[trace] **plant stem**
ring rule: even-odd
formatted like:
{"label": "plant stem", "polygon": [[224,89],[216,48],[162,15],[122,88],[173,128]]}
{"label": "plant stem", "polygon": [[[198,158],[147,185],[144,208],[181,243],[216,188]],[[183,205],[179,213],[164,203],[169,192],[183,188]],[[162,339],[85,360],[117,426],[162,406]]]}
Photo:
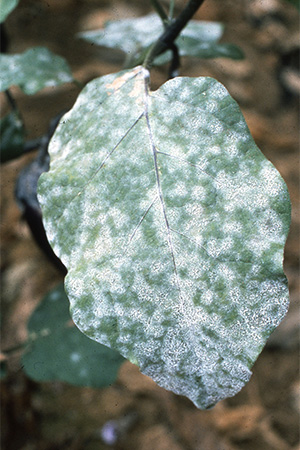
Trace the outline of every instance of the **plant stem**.
{"label": "plant stem", "polygon": [[150,69],[153,62],[154,58],[170,48],[182,30],[205,0],[189,0],[187,5],[176,19],[175,21],[169,24],[153,46],[151,48],[144,62],[143,66],[148,69]]}
{"label": "plant stem", "polygon": [[169,69],[169,79],[175,78],[179,73],[180,61],[178,48],[177,47],[174,43],[170,45],[170,49],[172,50],[172,58],[171,63]]}
{"label": "plant stem", "polygon": [[22,154],[24,154],[32,151],[35,150],[41,145],[43,137],[39,137],[28,141],[24,143],[23,150]]}
{"label": "plant stem", "polygon": [[22,350],[28,345],[28,341],[26,341],[12,347],[5,349],[2,350],[1,356],[1,360],[4,360],[8,358],[11,353],[14,353],[20,350]]}
{"label": "plant stem", "polygon": [[9,89],[6,89],[5,92],[4,92],[8,102],[12,110],[16,115],[16,116],[21,122],[24,130],[25,129],[24,122],[22,116],[15,100]]}
{"label": "plant stem", "polygon": [[172,20],[173,18],[175,2],[174,0],[170,0],[169,11],[169,20]]}
{"label": "plant stem", "polygon": [[153,7],[156,11],[160,17],[164,25],[165,26],[166,26],[169,20],[168,16],[164,10],[162,5],[160,4],[159,0],[150,0]]}
{"label": "plant stem", "polygon": [[19,114],[18,108],[14,98],[8,88],[7,90],[6,88],[5,93],[6,97],[11,108],[14,111],[18,114]]}

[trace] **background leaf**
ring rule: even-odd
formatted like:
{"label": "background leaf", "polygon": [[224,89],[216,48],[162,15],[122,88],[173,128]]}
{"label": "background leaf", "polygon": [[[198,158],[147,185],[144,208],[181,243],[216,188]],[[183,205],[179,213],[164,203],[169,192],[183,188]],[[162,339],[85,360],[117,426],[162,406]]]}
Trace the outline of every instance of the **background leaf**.
{"label": "background leaf", "polygon": [[0,23],[3,23],[11,12],[15,9],[19,2],[19,0],[0,0]]}
{"label": "background leaf", "polygon": [[220,83],[210,78],[174,78],[153,93],[148,90],[148,72],[138,67],[131,71],[125,71],[94,80],[85,87],[72,110],[64,116],[50,144],[50,171],[42,175],[39,182],[39,196],[48,237],[55,251],[69,270],[65,283],[74,321],[83,332],[97,341],[116,349],[161,386],[187,396],[200,408],[212,407],[218,400],[234,395],[250,379],[250,370],[267,338],[286,313],[288,301],[287,281],[282,270],[283,250],[290,223],[290,205],[287,189],[278,172],[256,147],[237,104]]}
{"label": "background leaf", "polygon": [[125,359],[116,352],[89,339],[79,331],[71,320],[69,312],[69,303],[62,284],[48,293],[29,319],[28,328],[30,344],[27,351],[23,356],[24,369],[28,376],[37,381],[44,381],[61,380],[75,385],[96,387],[100,388],[112,384],[115,380],[120,366]]}
{"label": "background leaf", "polygon": [[[205,59],[211,58],[222,57],[227,57],[232,59],[239,60],[244,58],[244,54],[240,48],[233,44],[222,44],[202,42],[187,39],[178,43],[180,50],[180,55],[183,56],[197,57]],[[164,64],[168,62],[172,59],[172,51],[168,51],[155,58],[155,65],[160,65]],[[180,36],[177,40],[180,41]]]}
{"label": "background leaf", "polygon": [[299,12],[300,10],[300,1],[298,0],[287,0],[287,1],[295,6],[298,10]]}
{"label": "background leaf", "polygon": [[6,115],[0,122],[1,133],[0,140],[0,157],[1,163],[8,161],[20,156],[23,152],[25,133],[23,125],[17,114],[13,111]]}
{"label": "background leaf", "polygon": [[[155,14],[151,14],[146,16],[133,19],[127,19],[119,21],[111,21],[107,22],[104,29],[79,33],[80,37],[94,44],[121,50],[132,57],[133,61],[137,61],[155,41],[163,31],[163,27],[161,19]],[[190,21],[175,41],[178,46],[181,56],[193,56],[203,58],[227,57],[235,59],[239,59],[243,58],[243,53],[238,47],[232,44],[218,44],[219,39],[222,37],[224,28],[222,24],[216,22]],[[171,52],[167,52],[155,59],[155,64],[158,65],[168,62],[171,58]]]}
{"label": "background leaf", "polygon": [[13,85],[17,85],[22,89],[25,94],[33,94],[46,87],[51,87],[74,81],[69,67],[64,58],[54,54],[46,48],[40,47],[34,47],[21,54],[9,55],[0,54],[1,69],[0,84],[0,91],[4,91]]}

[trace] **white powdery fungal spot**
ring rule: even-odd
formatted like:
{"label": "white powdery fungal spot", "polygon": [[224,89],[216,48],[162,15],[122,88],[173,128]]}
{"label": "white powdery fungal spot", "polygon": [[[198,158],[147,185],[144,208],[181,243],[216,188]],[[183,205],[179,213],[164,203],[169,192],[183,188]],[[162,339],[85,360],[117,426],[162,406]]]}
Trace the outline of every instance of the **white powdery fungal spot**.
{"label": "white powdery fungal spot", "polygon": [[73,352],[70,354],[70,358],[73,363],[78,363],[81,359],[81,355],[77,352]]}
{"label": "white powdery fungal spot", "polygon": [[[139,67],[132,70],[106,76],[93,81],[84,88],[73,108],[61,121],[50,146],[51,161],[50,172],[40,178],[39,193],[47,234],[57,253],[67,267],[66,290],[70,300],[73,320],[81,330],[94,340],[116,349],[162,386],[176,393],[188,396],[199,408],[207,408],[239,391],[250,378],[250,370],[267,337],[285,314],[288,302],[288,290],[282,269],[283,249],[289,222],[288,194],[284,183],[277,172],[256,147],[236,104],[222,85],[211,78],[176,78],[167,82],[156,92],[150,94],[148,86],[149,72]],[[237,117],[232,125],[230,117]]]}
{"label": "white powdery fungal spot", "polygon": [[229,252],[232,246],[233,242],[232,238],[229,237],[222,240],[211,239],[207,244],[207,251],[209,255],[213,258],[217,258],[223,253],[227,253]]}
{"label": "white powdery fungal spot", "polygon": [[0,81],[0,86],[1,92],[13,85],[17,85],[27,94],[33,94],[46,87],[61,85],[62,83],[74,81],[70,69],[64,59],[54,54],[47,49],[42,47],[34,47],[21,54],[9,55],[1,55],[1,71],[2,77]]}

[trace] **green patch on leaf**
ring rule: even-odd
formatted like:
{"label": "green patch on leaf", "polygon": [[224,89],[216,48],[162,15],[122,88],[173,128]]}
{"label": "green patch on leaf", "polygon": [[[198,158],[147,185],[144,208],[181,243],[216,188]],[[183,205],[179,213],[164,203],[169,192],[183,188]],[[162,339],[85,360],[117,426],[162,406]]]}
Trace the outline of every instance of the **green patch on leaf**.
{"label": "green patch on leaf", "polygon": [[46,87],[54,87],[65,83],[74,81],[69,67],[64,58],[54,54],[46,48],[40,47],[34,47],[21,54],[10,55],[2,54],[0,56],[1,71],[0,82],[0,91],[4,91],[13,85],[17,85],[22,89],[25,94],[31,95]]}
{"label": "green patch on leaf", "polygon": [[[132,61],[137,61],[145,56],[146,52],[163,31],[163,25],[161,20],[155,13],[150,15],[133,19],[127,19],[119,21],[111,21],[107,22],[104,29],[80,33],[79,36],[89,42],[106,47],[120,50],[127,54]],[[226,57],[234,59],[243,59],[243,54],[240,48],[232,44],[222,44],[218,43],[223,34],[224,28],[222,24],[216,22],[190,21],[175,42],[177,45],[181,56],[192,56],[202,58]],[[163,64],[171,60],[172,54],[168,51],[155,59],[154,64],[159,65]]]}
{"label": "green patch on leaf", "polygon": [[277,171],[255,145],[239,108],[222,84],[208,77],[192,78],[178,77],[167,82],[156,91],[149,91],[149,73],[140,66],[132,70],[104,76],[89,83],[79,96],[72,110],[63,117],[50,144],[50,171],[42,175],[39,182],[39,198],[48,237],[55,251],[68,269],[65,285],[70,302],[73,320],[82,331],[93,339],[117,350],[163,387],[188,397],[200,408],[207,408],[238,392],[251,377],[250,369],[271,333],[285,315],[288,305],[287,281],[282,269],[283,251],[290,222],[290,203],[286,185]]}
{"label": "green patch on leaf", "polygon": [[22,155],[23,151],[25,134],[24,128],[22,122],[16,113],[13,111],[5,116],[0,122],[1,135],[0,138],[0,159],[1,163],[11,160],[18,157]]}
{"label": "green patch on leaf", "polygon": [[24,369],[28,376],[37,381],[47,381],[58,380],[81,386],[88,386],[100,388],[110,385],[115,381],[120,365],[124,362],[124,358],[114,351],[89,339],[77,329],[71,319],[69,312],[69,303],[62,284],[48,293],[31,316],[28,324],[29,340],[29,346],[23,357]]}

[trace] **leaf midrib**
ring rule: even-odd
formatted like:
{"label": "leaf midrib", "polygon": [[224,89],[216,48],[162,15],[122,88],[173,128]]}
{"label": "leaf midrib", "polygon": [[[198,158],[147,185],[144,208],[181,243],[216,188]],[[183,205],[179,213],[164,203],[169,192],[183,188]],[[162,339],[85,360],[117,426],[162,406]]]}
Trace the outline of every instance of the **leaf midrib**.
{"label": "leaf midrib", "polygon": [[171,233],[171,229],[169,223],[167,215],[165,202],[161,185],[157,159],[157,155],[158,151],[155,144],[150,122],[149,113],[149,82],[150,80],[148,71],[145,71],[144,76],[144,114],[146,121],[150,142],[151,147],[153,156],[154,169],[156,178],[156,182],[158,194],[160,201],[165,224],[167,233],[167,237],[170,254],[172,259],[174,275],[175,275],[176,285],[179,295],[181,307],[184,304],[181,292],[177,267],[174,251],[174,247]]}

